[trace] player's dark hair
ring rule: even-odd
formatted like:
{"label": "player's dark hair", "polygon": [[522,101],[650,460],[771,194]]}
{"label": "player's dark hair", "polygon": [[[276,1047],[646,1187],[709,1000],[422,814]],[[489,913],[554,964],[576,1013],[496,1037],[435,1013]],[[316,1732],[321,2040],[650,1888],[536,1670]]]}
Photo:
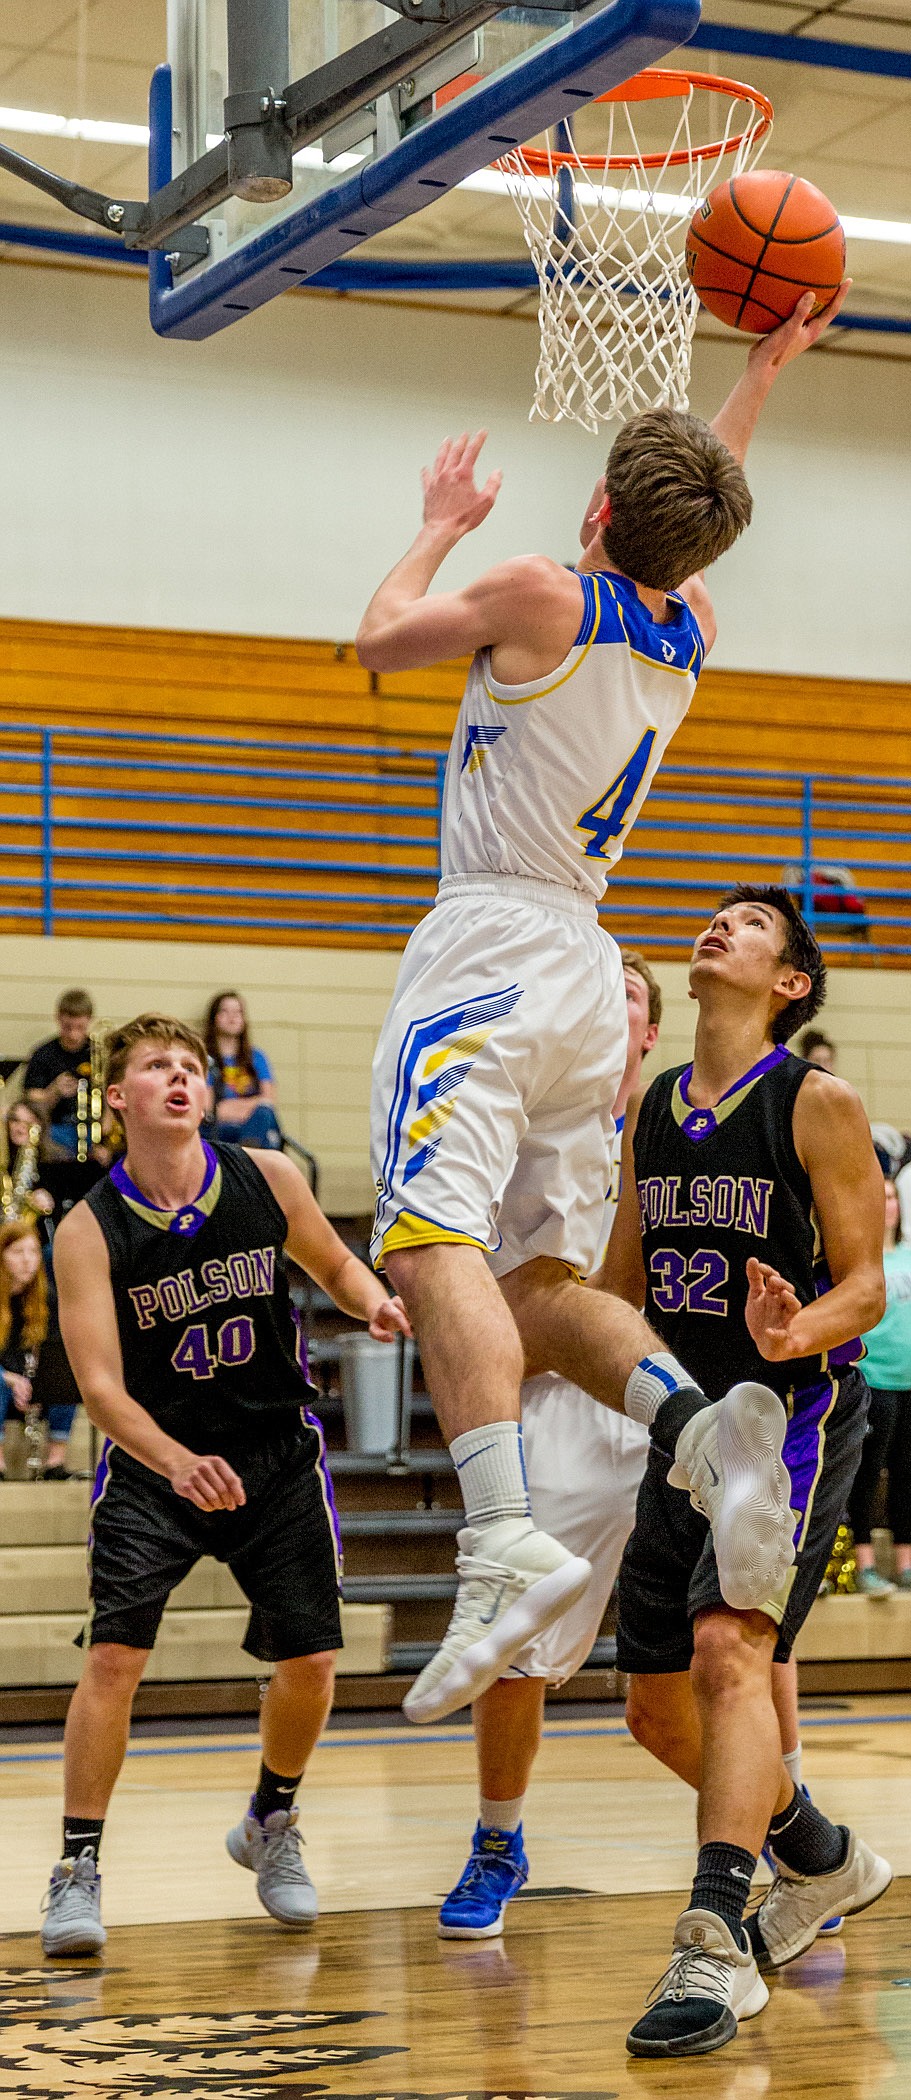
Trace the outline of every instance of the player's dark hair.
{"label": "player's dark hair", "polygon": [[742,467],[706,423],[690,413],[660,407],[633,418],[620,432],[609,455],[605,472],[605,492],[611,503],[610,522],[602,529],[602,545],[609,561],[633,581],[649,588],[668,591],[709,565],[730,547],[752,518],[752,499]]}
{"label": "player's dark hair", "polygon": [[650,966],[640,952],[621,946],[620,955],[624,971],[628,970],[640,977],[648,992],[648,1018],[650,1024],[660,1024],[662,1013],[662,994],[660,986]]}
{"label": "player's dark hair", "polygon": [[772,1040],[783,1044],[812,1020],[826,999],[827,972],[819,944],[789,891],[781,885],[761,883],[738,883],[725,893],[716,910],[723,910],[737,903],[760,903],[778,912],[785,922],[785,941],[779,960],[810,976],[810,988],[802,998],[790,1001],[775,1017],[771,1028]]}

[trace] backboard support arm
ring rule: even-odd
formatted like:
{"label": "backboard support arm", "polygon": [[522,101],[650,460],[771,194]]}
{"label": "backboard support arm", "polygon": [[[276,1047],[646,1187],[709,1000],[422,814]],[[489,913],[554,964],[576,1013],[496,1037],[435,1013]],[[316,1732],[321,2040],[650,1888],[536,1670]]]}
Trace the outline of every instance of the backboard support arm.
{"label": "backboard support arm", "polygon": [[[504,11],[504,0],[390,0],[406,19],[380,31],[283,89],[276,87],[288,71],[288,0],[228,0],[229,74],[225,113],[226,137],[142,203],[107,195],[66,180],[0,143],[0,167],[46,193],[74,214],[92,221],[118,237],[126,248],[165,250],[176,269],[198,263],[208,252],[208,231],[193,222],[234,195],[265,202],[289,193],[292,154],[407,78],[416,68]],[[599,0],[524,0],[532,10],[573,14],[597,11]]]}

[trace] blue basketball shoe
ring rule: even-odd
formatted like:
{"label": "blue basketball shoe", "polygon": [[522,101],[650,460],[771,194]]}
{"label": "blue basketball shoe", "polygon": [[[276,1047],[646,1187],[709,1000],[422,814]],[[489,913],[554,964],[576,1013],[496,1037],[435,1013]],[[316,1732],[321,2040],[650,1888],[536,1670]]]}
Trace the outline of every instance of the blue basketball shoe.
{"label": "blue basketball shoe", "polygon": [[[843,1915],[834,1914],[819,1927],[818,1937],[835,1936],[843,1930],[845,1920]],[[762,1848],[762,1856],[774,1877],[777,1873],[778,1869],[771,1846],[767,1842]],[[808,1787],[802,1783],[800,1790],[806,1799],[811,1799]]]}
{"label": "blue basketball shoe", "polygon": [[470,1857],[459,1881],[444,1901],[439,1914],[438,1933],[443,1938],[486,1938],[502,1934],[505,1906],[527,1880],[529,1869],[524,1851],[521,1826],[513,1833],[479,1825],[475,1829]]}

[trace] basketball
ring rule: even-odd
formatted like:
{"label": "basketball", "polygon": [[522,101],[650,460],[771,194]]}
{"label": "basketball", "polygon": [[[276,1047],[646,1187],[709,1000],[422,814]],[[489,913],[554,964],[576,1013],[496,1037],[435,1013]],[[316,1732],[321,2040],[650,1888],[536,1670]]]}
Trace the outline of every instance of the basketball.
{"label": "basketball", "polygon": [[689,277],[702,305],[725,324],[755,335],[770,332],[791,316],[801,296],[810,289],[817,295],[813,314],[825,311],[845,275],[845,235],[837,213],[827,197],[811,183],[793,174],[764,170],[733,177],[715,188],[695,213],[687,235],[685,260]]}

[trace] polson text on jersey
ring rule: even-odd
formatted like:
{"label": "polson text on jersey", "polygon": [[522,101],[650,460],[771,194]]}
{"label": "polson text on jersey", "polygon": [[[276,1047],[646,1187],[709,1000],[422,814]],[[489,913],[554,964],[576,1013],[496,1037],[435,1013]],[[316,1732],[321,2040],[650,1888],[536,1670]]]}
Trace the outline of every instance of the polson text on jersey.
{"label": "polson text on jersey", "polygon": [[271,1296],[274,1288],[275,1247],[268,1246],[230,1254],[227,1259],[211,1258],[202,1262],[197,1276],[189,1267],[175,1275],[162,1278],[157,1284],[147,1283],[129,1287],[129,1296],[136,1312],[139,1329],[146,1331],[154,1327],[159,1310],[171,1322],[185,1319],[186,1315],[229,1300]]}
{"label": "polson text on jersey", "polygon": [[715,1226],[740,1231],[760,1239],[768,1236],[769,1208],[773,1187],[772,1179],[742,1176],[698,1174],[691,1178],[688,1204],[681,1200],[681,1175],[647,1177],[638,1184],[642,1229],[660,1227]]}

